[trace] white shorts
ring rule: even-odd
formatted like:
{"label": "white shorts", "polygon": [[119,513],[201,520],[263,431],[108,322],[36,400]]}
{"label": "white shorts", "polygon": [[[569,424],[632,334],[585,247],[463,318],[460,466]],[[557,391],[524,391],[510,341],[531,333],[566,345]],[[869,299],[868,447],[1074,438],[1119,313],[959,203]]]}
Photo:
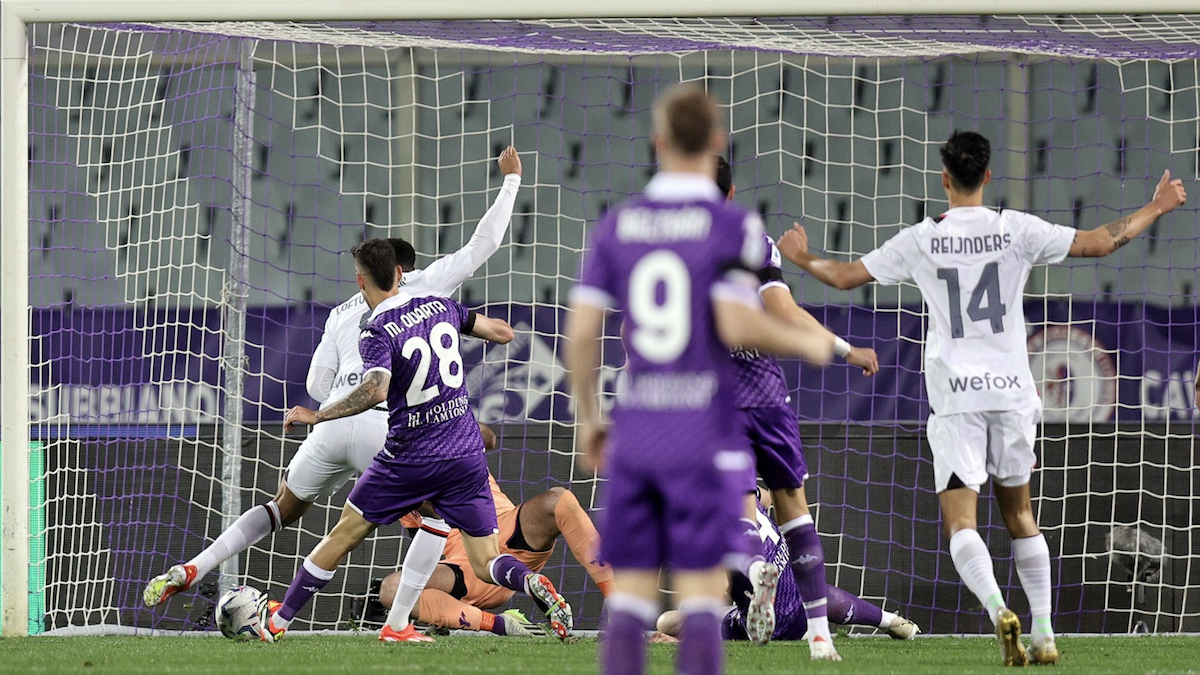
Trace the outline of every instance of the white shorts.
{"label": "white shorts", "polygon": [[977,492],[990,475],[997,484],[1006,487],[1015,487],[1029,482],[1032,470],[1036,464],[1034,449],[1036,426],[1042,416],[1042,408],[1040,401],[1020,410],[976,412],[939,415],[930,413],[927,429],[927,435],[933,456],[936,491],[940,493],[947,488],[953,474],[965,485]]}
{"label": "white shorts", "polygon": [[354,416],[327,421],[314,426],[285,470],[284,480],[289,490],[302,501],[311,502],[333,495],[352,477],[365,471],[384,444],[388,429],[388,412],[372,409]]}

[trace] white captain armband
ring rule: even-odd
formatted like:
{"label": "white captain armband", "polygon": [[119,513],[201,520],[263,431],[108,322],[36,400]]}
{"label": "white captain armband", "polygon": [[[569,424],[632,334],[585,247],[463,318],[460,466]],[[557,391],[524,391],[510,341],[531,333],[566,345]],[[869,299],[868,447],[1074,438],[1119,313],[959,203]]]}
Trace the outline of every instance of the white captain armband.
{"label": "white captain armband", "polygon": [[852,347],[848,342],[840,337],[835,337],[833,351],[838,357],[845,358],[850,354]]}

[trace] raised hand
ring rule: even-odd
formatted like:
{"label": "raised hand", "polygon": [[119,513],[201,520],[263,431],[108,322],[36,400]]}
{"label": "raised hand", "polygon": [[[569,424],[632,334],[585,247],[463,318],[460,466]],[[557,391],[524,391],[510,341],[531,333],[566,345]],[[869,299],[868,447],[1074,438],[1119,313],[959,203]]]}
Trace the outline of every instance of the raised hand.
{"label": "raised hand", "polygon": [[510,145],[501,153],[498,159],[499,167],[503,175],[513,174],[522,175],[522,163],[515,147]]}
{"label": "raised hand", "polygon": [[1164,173],[1156,188],[1152,202],[1159,207],[1161,214],[1165,214],[1186,203],[1186,193],[1181,179],[1171,180],[1169,168]]}
{"label": "raised hand", "polygon": [[794,263],[800,265],[802,260],[808,258],[808,237],[804,228],[798,223],[794,223],[792,230],[784,233],[777,243],[778,248],[783,256]]}

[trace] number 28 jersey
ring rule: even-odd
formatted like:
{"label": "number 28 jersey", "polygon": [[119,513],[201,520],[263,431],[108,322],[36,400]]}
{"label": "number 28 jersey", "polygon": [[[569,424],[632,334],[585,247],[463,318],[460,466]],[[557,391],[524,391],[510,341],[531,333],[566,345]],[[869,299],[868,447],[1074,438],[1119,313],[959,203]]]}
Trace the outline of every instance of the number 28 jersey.
{"label": "number 28 jersey", "polygon": [[763,257],[762,223],[757,215],[725,201],[711,179],[700,175],[660,173],[648,184],[644,194],[613,209],[594,227],[578,285],[572,292],[572,300],[624,312],[623,340],[627,359],[612,412],[614,449],[621,452],[622,438],[637,439],[647,447],[657,447],[650,455],[682,458],[729,435],[733,411],[734,367],[727,348],[718,339],[713,312],[713,298],[726,298],[756,304],[756,280],[748,270],[757,269]]}
{"label": "number 28 jersey", "polygon": [[944,414],[1021,409],[1037,399],[1026,348],[1026,332],[1022,301],[1024,287],[1032,266],[1059,262],[1067,255],[1076,230],[1047,222],[1035,216],[1012,210],[994,211],[984,207],[958,207],[900,232],[861,260],[869,273],[879,282],[888,286],[911,280],[922,293],[930,318],[924,357],[925,378],[933,413]]}
{"label": "number 28 jersey", "polygon": [[476,315],[452,299],[434,296],[414,298],[402,291],[377,305],[368,326],[360,333],[359,350],[363,361],[364,376],[373,371],[389,372],[391,377],[387,401],[389,412],[389,431],[381,454],[404,463],[421,464],[464,457],[483,453],[483,442],[469,405],[464,379],[465,373],[460,349],[461,335],[472,330]]}

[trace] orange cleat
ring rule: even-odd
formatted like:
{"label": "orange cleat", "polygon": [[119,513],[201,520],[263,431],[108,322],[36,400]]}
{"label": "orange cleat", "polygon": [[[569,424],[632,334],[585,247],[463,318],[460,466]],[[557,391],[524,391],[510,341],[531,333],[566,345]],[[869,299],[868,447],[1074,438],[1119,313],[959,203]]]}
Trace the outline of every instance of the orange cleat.
{"label": "orange cleat", "polygon": [[415,643],[431,643],[436,641],[432,638],[418,632],[411,622],[405,628],[400,631],[396,631],[386,624],[379,635],[379,641],[387,643],[398,643],[402,642]]}

